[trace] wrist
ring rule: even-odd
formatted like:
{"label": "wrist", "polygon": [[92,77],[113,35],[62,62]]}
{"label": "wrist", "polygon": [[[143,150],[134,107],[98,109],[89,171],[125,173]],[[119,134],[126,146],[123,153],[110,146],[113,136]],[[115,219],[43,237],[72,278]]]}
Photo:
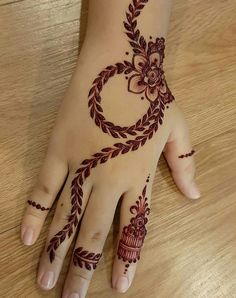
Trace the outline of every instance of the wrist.
{"label": "wrist", "polygon": [[126,29],[123,22],[127,22],[127,15],[131,16],[133,20],[137,19],[138,27],[142,35],[145,37],[153,36],[154,37],[166,37],[170,12],[171,0],[135,0],[113,1],[111,6],[111,0],[90,1],[86,37],[87,42],[98,44],[101,43],[106,47],[113,45],[113,48],[120,45],[124,40],[124,33]]}

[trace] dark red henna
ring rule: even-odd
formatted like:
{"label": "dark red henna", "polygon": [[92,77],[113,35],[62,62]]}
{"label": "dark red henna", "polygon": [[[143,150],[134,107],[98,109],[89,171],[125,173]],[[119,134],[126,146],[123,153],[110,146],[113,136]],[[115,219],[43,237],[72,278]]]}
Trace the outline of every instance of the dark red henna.
{"label": "dark red henna", "polygon": [[102,255],[103,254],[97,254],[89,252],[85,250],[83,250],[83,247],[78,247],[74,252],[73,258],[73,262],[75,266],[79,266],[81,268],[85,268],[88,270],[96,269],[98,263]]}
{"label": "dark red henna", "polygon": [[131,264],[126,264],[125,267],[124,274],[126,274],[130,265]]}
{"label": "dark red henna", "polygon": [[[163,65],[165,42],[164,38],[157,38],[155,42],[151,41],[147,43],[137,28],[137,19],[148,0],[133,0],[129,7],[124,24],[129,41],[133,51],[132,61],[123,61],[107,67],[102,71],[94,81],[88,95],[88,106],[90,110],[90,116],[94,119],[95,123],[103,132],[108,134],[115,138],[126,138],[133,135],[134,139],[130,139],[123,143],[118,142],[111,147],[107,147],[92,155],[92,157],[83,161],[77,171],[71,185],[71,209],[67,224],[51,239],[47,250],[49,254],[51,263],[55,257],[55,251],[66,238],[71,236],[78,224],[78,218],[82,211],[82,204],[83,192],[82,187],[85,180],[90,174],[92,168],[122,154],[137,150],[153,137],[154,134],[163,122],[165,106],[174,100],[174,98],[170,91],[164,78]],[[101,93],[104,86],[110,78],[118,74],[123,74],[127,77],[128,83],[128,91],[134,93],[140,94],[142,99],[146,98],[150,104],[146,113],[134,125],[122,127],[106,120],[103,114],[103,110],[101,106]],[[125,52],[128,57],[129,52]]]}
{"label": "dark red henna", "polygon": [[191,150],[191,152],[189,152],[189,153],[178,156],[178,158],[183,159],[181,158],[186,158],[192,156],[195,152],[195,150]]}
{"label": "dark red henna", "polygon": [[136,205],[130,206],[130,212],[136,216],[132,217],[129,225],[124,227],[122,233],[117,252],[118,258],[123,260],[125,262],[132,263],[136,263],[140,259],[140,255],[141,249],[143,245],[145,237],[147,233],[146,225],[148,221],[147,217],[150,213],[150,209],[148,206],[146,195],[146,191],[147,185],[145,185],[141,195],[136,202]]}
{"label": "dark red henna", "polygon": [[36,208],[37,209],[43,211],[47,211],[51,209],[49,208],[43,207],[38,203],[34,202],[36,201],[29,200],[27,201],[30,206],[31,204],[31,206]]}
{"label": "dark red henna", "polygon": [[72,205],[71,212],[68,218],[68,222],[61,231],[60,231],[51,239],[47,251],[49,251],[51,263],[54,259],[55,255],[55,251],[61,243],[65,240],[66,236],[70,237],[78,223],[78,219],[77,215],[81,214],[82,199],[83,195],[82,186],[85,179],[90,175],[91,169],[95,167],[99,164],[105,163],[106,161],[115,157],[121,154],[125,154],[131,151],[136,151],[147,142],[147,140],[151,139],[154,133],[158,130],[159,124],[162,124],[162,119],[164,115],[163,111],[165,105],[161,104],[161,108],[158,112],[159,117],[159,122],[155,122],[148,127],[143,133],[142,135],[138,136],[133,140],[129,140],[124,143],[116,143],[111,147],[107,147],[103,148],[100,152],[94,154],[92,158],[84,160],[81,164],[82,165],[76,172],[77,176],[73,179],[71,187],[72,188],[71,192],[72,200],[71,198]]}
{"label": "dark red henna", "polygon": [[149,0],[140,0],[132,2],[129,6],[129,10],[126,14],[126,21],[124,24],[129,41],[134,53],[132,61],[133,71],[129,80],[128,91],[135,93],[144,93],[146,99],[150,101],[161,100],[165,104],[174,100],[174,98],[169,89],[165,80],[163,66],[165,43],[164,37],[156,38],[156,42],[150,41],[147,43],[144,37],[140,33],[139,29],[137,29],[137,18],[148,1]]}
{"label": "dark red henna", "polygon": [[124,64],[118,63],[114,66],[109,66],[103,71],[98,76],[93,83],[93,87],[90,89],[89,96],[89,100],[90,116],[95,120],[95,124],[102,129],[103,133],[108,133],[115,138],[127,138],[128,135],[135,136],[141,132],[144,131],[145,127],[150,126],[150,122],[157,121],[158,113],[158,107],[159,109],[162,102],[163,106],[166,103],[158,100],[157,98],[153,103],[150,103],[150,106],[147,111],[142,118],[137,121],[134,125],[127,127],[128,126],[123,127],[116,125],[111,122],[106,120],[102,114],[103,110],[100,104],[101,100],[100,93],[102,90],[103,86],[108,80],[111,77],[122,72],[129,73],[133,70],[135,70],[129,62],[125,61],[124,60]]}
{"label": "dark red henna", "polygon": [[[129,135],[135,135],[144,129],[148,122],[147,115],[151,116],[149,109],[146,114],[133,125],[129,127],[123,127],[116,125],[109,121],[105,120],[102,107],[100,106],[101,98],[100,94],[104,86],[110,78],[117,74],[122,74],[122,73],[130,75],[128,82],[128,91],[134,93],[143,94],[147,100],[154,102],[157,108],[161,101],[164,105],[174,100],[174,98],[169,89],[165,80],[163,66],[165,43],[164,38],[157,38],[155,43],[151,41],[147,43],[144,37],[140,35],[139,29],[136,30],[137,23],[136,19],[139,15],[144,6],[143,4],[149,1],[139,0],[129,5],[129,12],[126,13],[127,22],[124,22],[126,33],[130,40],[129,42],[133,49],[134,54],[132,59],[132,63],[125,61],[106,67],[98,76],[94,81],[92,87],[89,92],[89,99],[90,115],[95,121],[96,125],[100,127],[104,132],[109,134],[116,138],[120,137],[125,138]],[[145,118],[146,123],[143,122]]]}

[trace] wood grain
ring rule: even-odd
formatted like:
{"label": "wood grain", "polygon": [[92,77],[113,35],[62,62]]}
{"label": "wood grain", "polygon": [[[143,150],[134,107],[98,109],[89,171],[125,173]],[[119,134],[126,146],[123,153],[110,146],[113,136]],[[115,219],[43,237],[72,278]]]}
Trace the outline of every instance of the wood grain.
{"label": "wood grain", "polygon": [[[221,297],[232,298],[236,297],[236,215],[236,114],[235,95],[236,63],[235,59],[236,45],[236,2],[231,0],[182,0],[174,2],[168,40],[166,66],[168,81],[189,122],[196,154],[198,173],[197,179],[203,194],[202,199],[197,202],[190,202],[177,192],[163,158],[160,162],[153,189],[152,212],[146,244],[133,286],[123,297],[173,298],[216,298]],[[1,186],[0,245],[1,266],[0,277],[0,297],[59,297],[66,271],[65,264],[58,286],[47,294],[37,288],[35,278],[38,259],[44,243],[48,226],[52,216],[49,217],[39,240],[33,249],[22,246],[19,237],[19,226],[26,200],[29,195],[44,157],[47,144],[57,111],[76,63],[79,44],[83,40],[86,23],[87,1],[83,2],[81,11],[81,1],[71,0],[0,0],[0,149]],[[95,274],[88,296],[92,298],[121,297],[110,288],[111,268],[114,250],[114,240],[117,232],[115,224],[107,240],[103,258]]]}

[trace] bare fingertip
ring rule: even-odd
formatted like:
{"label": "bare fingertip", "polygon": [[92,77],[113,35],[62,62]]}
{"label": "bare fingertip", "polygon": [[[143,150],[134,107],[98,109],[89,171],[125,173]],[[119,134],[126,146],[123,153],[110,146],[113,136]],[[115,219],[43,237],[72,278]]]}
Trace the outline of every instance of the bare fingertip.
{"label": "bare fingertip", "polygon": [[55,276],[54,272],[50,271],[43,273],[40,279],[38,279],[38,283],[41,288],[45,290],[49,290],[53,288],[54,284]]}
{"label": "bare fingertip", "polygon": [[195,199],[199,199],[201,196],[200,190],[199,189],[195,182],[193,182],[190,187],[190,198]]}
{"label": "bare fingertip", "polygon": [[22,228],[22,231],[21,236],[23,244],[28,246],[34,244],[35,240],[34,237],[34,233],[33,229],[29,228]]}
{"label": "bare fingertip", "polygon": [[121,293],[125,293],[128,289],[129,287],[129,283],[127,278],[125,277],[119,277],[117,281],[115,287],[116,290]]}

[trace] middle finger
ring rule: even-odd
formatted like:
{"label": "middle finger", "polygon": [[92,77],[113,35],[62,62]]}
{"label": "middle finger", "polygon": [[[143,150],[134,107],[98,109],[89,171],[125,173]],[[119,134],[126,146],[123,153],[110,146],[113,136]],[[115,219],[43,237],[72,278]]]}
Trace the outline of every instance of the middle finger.
{"label": "middle finger", "polygon": [[63,292],[63,298],[77,297],[81,298],[85,297],[94,271],[101,256],[102,250],[113,219],[117,203],[122,193],[118,191],[109,189],[107,185],[102,189],[97,189],[95,188],[91,195],[83,217],[80,230],[71,262],[70,269],[68,273]]}

